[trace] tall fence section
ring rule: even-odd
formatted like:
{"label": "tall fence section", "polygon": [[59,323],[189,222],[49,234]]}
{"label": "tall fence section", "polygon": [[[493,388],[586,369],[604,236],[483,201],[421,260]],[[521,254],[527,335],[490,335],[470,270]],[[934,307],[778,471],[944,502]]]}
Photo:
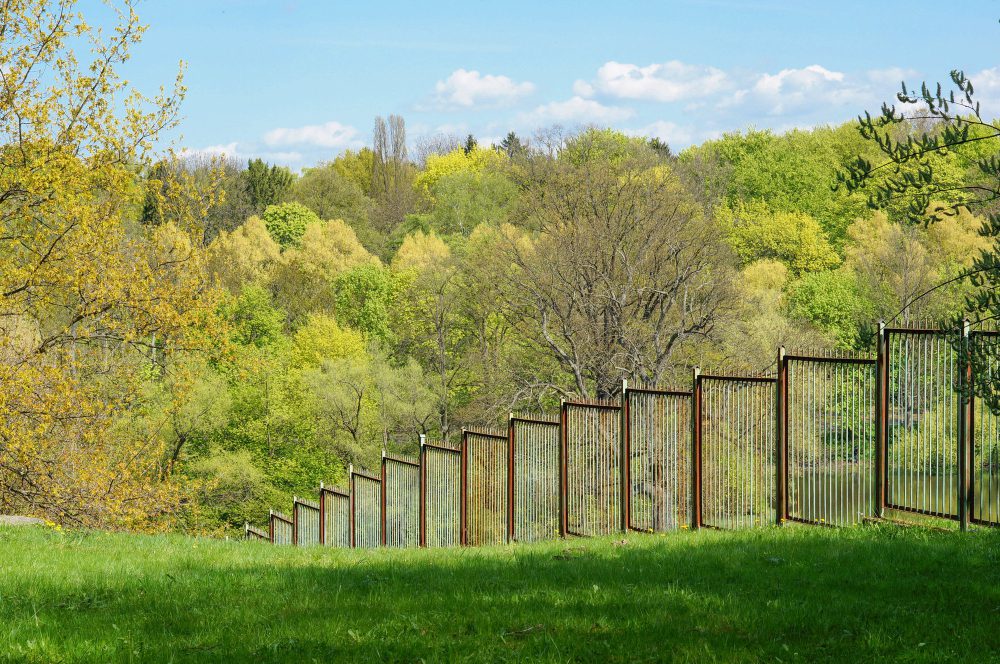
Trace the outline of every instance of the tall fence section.
{"label": "tall fence section", "polygon": [[418,458],[384,454],[378,473],[349,468],[346,488],[320,486],[316,500],[295,497],[290,517],[272,510],[265,530],[246,525],[246,538],[281,544],[364,548],[503,544],[628,531],[663,532],[684,528],[751,528],[791,521],[821,526],[850,526],[892,510],[987,526],[1000,526],[1000,419],[969,389],[974,383],[1000,381],[1000,332],[970,331],[968,324],[961,330],[880,327],[876,356],[778,354],[775,375],[752,376],[693,374],[690,389],[667,390],[624,383],[620,398],[613,401],[564,401],[557,416],[511,414],[506,430],[463,430],[459,448],[420,440]]}

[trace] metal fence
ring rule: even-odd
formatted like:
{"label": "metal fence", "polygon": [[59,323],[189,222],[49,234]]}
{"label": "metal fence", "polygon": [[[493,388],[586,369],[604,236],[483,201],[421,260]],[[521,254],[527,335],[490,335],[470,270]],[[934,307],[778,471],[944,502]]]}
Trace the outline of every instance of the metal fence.
{"label": "metal fence", "polygon": [[555,420],[548,420],[537,417],[516,417],[512,415],[510,419],[511,473],[510,538],[518,542],[530,542],[550,539],[559,535],[560,493],[560,423]]}
{"label": "metal fence", "polygon": [[421,441],[417,460],[384,454],[379,476],[349,468],[347,490],[320,488],[318,503],[295,498],[291,519],[272,511],[266,533],[247,524],[246,537],[281,544],[374,547],[482,545],[537,541],[562,536],[593,536],[633,530],[663,532],[686,527],[747,528],[792,521],[815,525],[850,526],[893,510],[957,520],[961,524],[1000,525],[1000,413],[991,412],[968,388],[974,384],[994,384],[1000,377],[1000,332],[970,331],[967,324],[963,330],[880,327],[877,357],[779,353],[774,376],[694,375],[690,390],[668,390],[624,384],[619,402],[565,401],[557,418],[510,415],[506,431],[464,431],[459,449]]}
{"label": "metal fence", "polygon": [[383,508],[385,516],[382,525],[382,545],[392,547],[411,547],[420,545],[420,463],[417,461],[394,457],[383,454],[382,466]]}
{"label": "metal fence", "polygon": [[462,454],[460,450],[422,442],[421,446],[422,480],[421,490],[423,519],[421,524],[422,544],[429,547],[441,547],[461,545],[462,507]]}

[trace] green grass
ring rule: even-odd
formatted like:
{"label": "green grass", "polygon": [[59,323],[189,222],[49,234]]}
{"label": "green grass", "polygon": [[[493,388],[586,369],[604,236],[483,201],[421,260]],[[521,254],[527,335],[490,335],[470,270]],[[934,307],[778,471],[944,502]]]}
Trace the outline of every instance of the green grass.
{"label": "green grass", "polygon": [[853,530],[794,527],[737,533],[708,532],[648,535],[466,550],[349,551],[281,548],[265,544],[29,529],[0,529],[0,662],[198,662],[478,661],[866,661],[979,662],[1000,660],[1000,532],[961,533],[873,525]]}

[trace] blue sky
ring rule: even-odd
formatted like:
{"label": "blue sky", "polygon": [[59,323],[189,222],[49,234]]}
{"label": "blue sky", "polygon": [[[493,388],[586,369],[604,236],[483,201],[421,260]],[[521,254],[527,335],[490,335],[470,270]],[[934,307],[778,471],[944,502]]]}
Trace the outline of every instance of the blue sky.
{"label": "blue sky", "polygon": [[180,60],[187,62],[185,118],[177,144],[190,150],[258,156],[299,169],[368,142],[374,115],[403,114],[411,144],[434,133],[473,134],[486,144],[513,130],[525,135],[553,123],[571,127],[592,123],[662,138],[678,149],[747,126],[779,130],[845,121],[893,96],[900,81],[945,80],[951,68],[964,68],[977,85],[986,109],[1000,116],[1000,1],[962,2],[965,23],[948,29],[942,2],[799,2],[773,1],[601,2],[324,2],[316,0],[147,0],[138,9],[149,30],[126,71],[127,79],[147,93],[172,80]]}

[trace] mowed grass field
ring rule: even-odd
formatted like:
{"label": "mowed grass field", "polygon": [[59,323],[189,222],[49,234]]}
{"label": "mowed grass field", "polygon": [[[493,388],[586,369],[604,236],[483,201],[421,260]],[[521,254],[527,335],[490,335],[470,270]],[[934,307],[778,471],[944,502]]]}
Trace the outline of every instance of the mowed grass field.
{"label": "mowed grass field", "polygon": [[699,531],[457,550],[354,551],[281,548],[261,543],[50,530],[46,528],[0,529],[0,662],[111,662],[570,661],[791,662],[841,661],[970,662],[1000,661],[1000,533],[985,530],[966,534],[882,525],[848,530],[796,527],[735,533]]}

